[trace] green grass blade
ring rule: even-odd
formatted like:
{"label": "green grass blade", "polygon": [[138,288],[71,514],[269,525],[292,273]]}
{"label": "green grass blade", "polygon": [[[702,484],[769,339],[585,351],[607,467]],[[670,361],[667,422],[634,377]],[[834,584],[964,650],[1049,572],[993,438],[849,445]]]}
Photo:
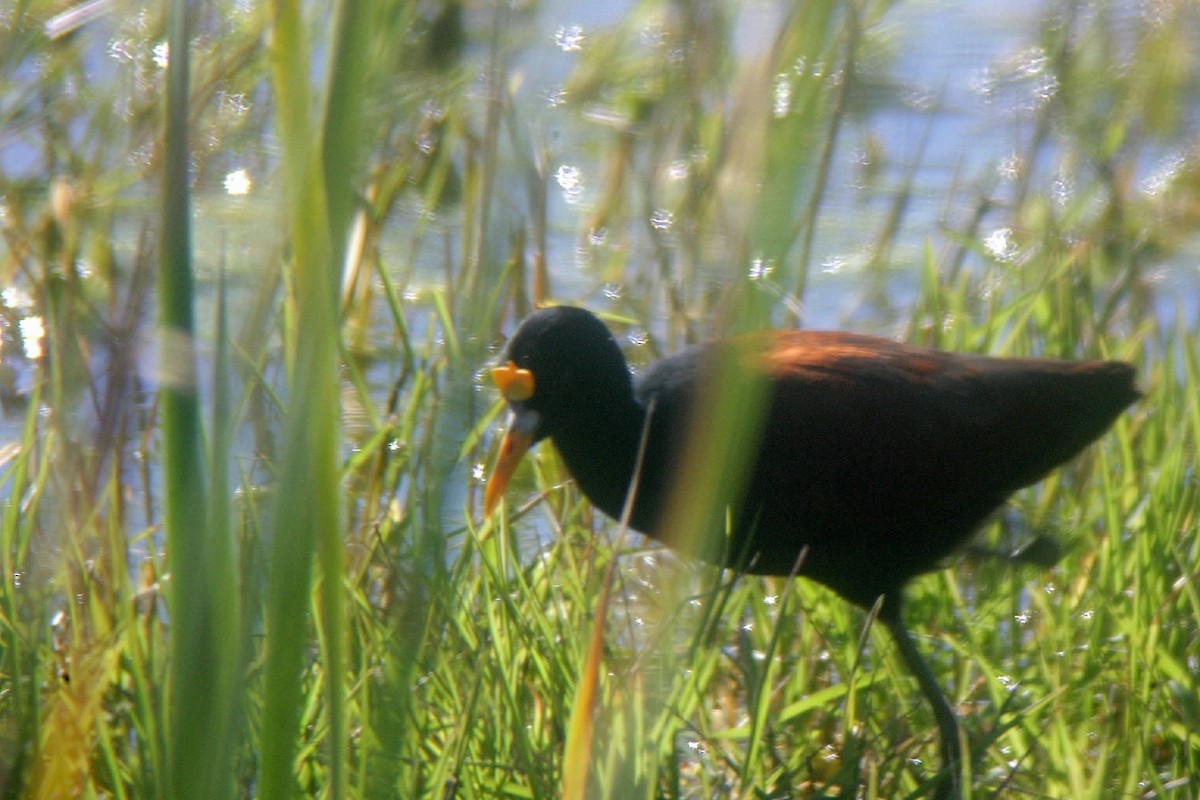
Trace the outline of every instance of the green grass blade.
{"label": "green grass blade", "polygon": [[189,179],[188,175],[189,61],[188,4],[179,0],[168,5],[170,59],[167,72],[165,150],[162,177],[162,234],[159,271],[160,342],[162,365],[161,407],[164,473],[164,524],[171,575],[168,602],[171,616],[168,723],[168,792],[175,798],[211,798],[231,795],[236,648],[227,645],[236,639],[236,610],[231,548],[227,525],[211,525],[201,440],[200,410],[195,368]]}
{"label": "green grass blade", "polygon": [[285,191],[294,254],[289,302],[300,325],[296,325],[285,422],[285,438],[269,564],[261,793],[264,798],[292,797],[296,790],[293,762],[299,748],[300,718],[306,704],[300,689],[309,630],[307,614],[313,556],[319,552],[322,564],[321,609],[322,649],[330,728],[327,735],[330,797],[343,796],[345,764],[343,653],[344,618],[342,577],[343,569],[337,460],[338,422],[336,276],[321,152],[316,146],[310,117],[309,66],[300,4],[281,0],[271,3],[272,27],[270,56],[284,156]]}

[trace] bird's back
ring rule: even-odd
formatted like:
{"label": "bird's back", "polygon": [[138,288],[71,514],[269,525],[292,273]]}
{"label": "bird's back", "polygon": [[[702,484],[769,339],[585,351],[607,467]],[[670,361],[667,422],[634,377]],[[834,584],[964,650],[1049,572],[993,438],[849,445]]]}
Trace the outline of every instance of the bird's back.
{"label": "bird's back", "polygon": [[[746,465],[749,475],[740,522],[726,548],[729,565],[764,574],[789,574],[804,549],[801,572],[868,606],[880,594],[896,591],[912,576],[929,569],[963,542],[1013,491],[1036,481],[1098,437],[1137,396],[1130,366],[1114,362],[1001,359],[941,352],[853,334],[790,331],[759,337],[748,368],[769,376],[769,395],[756,459]],[[678,420],[689,415],[714,350],[698,347],[666,360],[638,386],[641,400],[655,396],[669,422],[659,436],[681,437]],[[679,465],[662,465],[660,471],[675,473]]]}

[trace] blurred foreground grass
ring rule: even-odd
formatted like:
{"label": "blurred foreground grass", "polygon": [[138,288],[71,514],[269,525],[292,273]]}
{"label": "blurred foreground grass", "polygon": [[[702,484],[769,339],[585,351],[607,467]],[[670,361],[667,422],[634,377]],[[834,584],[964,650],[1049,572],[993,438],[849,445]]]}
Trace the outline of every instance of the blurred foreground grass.
{"label": "blurred foreground grass", "polygon": [[[4,404],[13,435],[0,445],[0,786],[6,796],[173,796],[554,797],[571,779],[591,797],[922,797],[937,752],[932,718],[888,644],[856,611],[808,583],[739,578],[684,563],[634,537],[619,542],[568,481],[551,448],[541,448],[504,518],[481,522],[478,499],[500,408],[479,376],[502,336],[535,302],[580,301],[609,316],[641,364],[694,339],[740,328],[804,324],[831,240],[850,242],[850,266],[823,290],[850,294],[853,322],[953,350],[1134,360],[1147,397],[1079,460],[1019,497],[983,535],[1008,548],[1046,531],[1071,545],[1060,565],[1043,573],[987,562],[952,565],[913,586],[908,616],[965,723],[978,757],[972,797],[1192,797],[1200,793],[1200,479],[1200,327],[1196,297],[1171,296],[1196,246],[1200,204],[1198,8],[1182,0],[1137,15],[1124,5],[1049,4],[1020,61],[996,69],[993,91],[1017,94],[1013,158],[999,169],[947,171],[935,227],[913,231],[913,206],[930,204],[917,161],[897,157],[872,130],[909,90],[895,81],[890,3],[786,3],[757,21],[748,47],[738,5],[638,3],[611,29],[557,32],[564,51],[580,46],[549,114],[522,95],[523,56],[538,20],[534,7],[347,3],[331,11],[218,3],[192,8],[191,36],[172,39],[172,71],[190,48],[191,80],[172,118],[189,132],[189,149],[174,154],[163,135],[166,21],[157,8],[77,22],[63,3],[17,3],[0,18]],[[198,352],[174,341],[154,283],[170,258],[155,256],[173,225],[190,226]],[[197,400],[188,500],[171,512],[170,443],[189,433],[168,411],[175,388]],[[589,648],[610,562],[616,577],[599,649]],[[44,320],[44,355],[20,351],[24,320]],[[850,161],[861,208],[830,200]],[[219,194],[238,173],[256,183],[245,198]],[[595,687],[595,708],[573,706],[580,684]]]}

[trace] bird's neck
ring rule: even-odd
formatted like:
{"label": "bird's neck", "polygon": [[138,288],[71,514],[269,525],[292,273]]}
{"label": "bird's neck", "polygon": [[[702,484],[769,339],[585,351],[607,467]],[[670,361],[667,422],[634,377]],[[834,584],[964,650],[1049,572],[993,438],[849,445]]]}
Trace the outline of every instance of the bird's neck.
{"label": "bird's neck", "polygon": [[570,424],[553,436],[555,444],[577,484],[592,503],[614,519],[619,519],[634,473],[643,428],[647,419],[646,409],[630,397],[591,407],[591,413],[574,418]]}

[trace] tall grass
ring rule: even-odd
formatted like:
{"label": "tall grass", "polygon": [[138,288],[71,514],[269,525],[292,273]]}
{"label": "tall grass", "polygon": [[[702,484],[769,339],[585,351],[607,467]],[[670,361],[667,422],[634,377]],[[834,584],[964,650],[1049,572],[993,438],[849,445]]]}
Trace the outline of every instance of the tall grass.
{"label": "tall grass", "polygon": [[[214,459],[228,457],[227,448],[211,447],[212,475],[207,474],[202,453],[200,401],[196,359],[188,168],[189,156],[190,40],[188,10],[184,1],[170,4],[167,17],[167,63],[161,198],[162,210],[157,291],[160,312],[158,334],[161,356],[160,397],[163,473],[163,525],[170,575],[167,610],[171,618],[164,727],[168,731],[166,785],[155,788],[172,797],[227,797],[232,787],[225,776],[231,769],[236,744],[234,726],[238,716],[237,673],[241,670],[237,608],[237,585],[226,503],[209,499],[225,492],[224,485],[212,481],[225,475],[224,463],[218,468]],[[214,418],[214,444],[229,433],[223,420]]]}
{"label": "tall grass", "polygon": [[[484,521],[478,499],[503,409],[480,375],[502,339],[533,302],[581,301],[605,315],[638,367],[688,342],[744,329],[807,323],[835,297],[845,322],[956,350],[1133,360],[1146,395],[1097,446],[1014,501],[981,535],[1004,550],[1050,535],[1066,552],[1049,570],[969,558],[913,582],[906,615],[962,719],[973,751],[971,797],[1191,797],[1200,791],[1200,697],[1195,680],[1200,636],[1200,326],[1187,265],[1197,242],[1193,47],[1200,21],[1193,3],[1165,3],[1143,17],[1052,3],[1027,40],[1043,56],[996,68],[994,93],[1033,98],[1013,108],[1014,155],[1002,174],[965,158],[930,194],[928,164],[887,150],[876,113],[906,107],[893,74],[898,9],[885,2],[796,4],[749,21],[740,5],[636,3],[612,28],[587,30],[551,109],[528,101],[540,78],[525,62],[536,17],[526,8],[343,2],[330,10],[279,1],[258,12],[231,3],[77,22],[19,3],[0,26],[0,154],[36,141],[36,165],[24,171],[0,156],[4,286],[0,398],[8,421],[0,448],[0,782],[5,796],[666,797],[925,797],[937,772],[935,722],[888,640],[860,613],[806,580],[742,578],[695,565],[599,517],[546,445],[518,473],[504,513]],[[744,432],[745,398],[715,397],[714,429]],[[45,320],[45,357],[20,352],[18,322]],[[249,197],[220,195],[222,178],[242,166],[255,177]],[[164,366],[146,371],[143,338]],[[111,54],[91,85],[96,51]],[[169,38],[165,69],[152,55]],[[574,196],[568,166],[585,177]]]}

